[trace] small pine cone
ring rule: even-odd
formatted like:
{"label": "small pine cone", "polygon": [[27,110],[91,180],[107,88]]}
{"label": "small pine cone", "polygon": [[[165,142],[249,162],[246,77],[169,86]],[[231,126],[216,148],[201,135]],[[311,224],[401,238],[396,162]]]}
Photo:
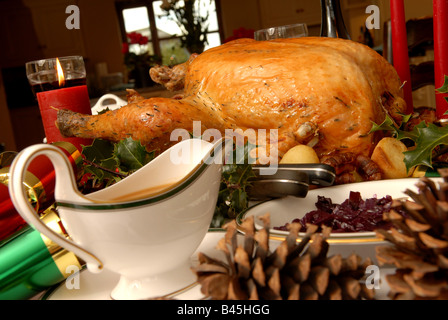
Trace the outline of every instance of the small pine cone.
{"label": "small pine cone", "polygon": [[353,254],[346,258],[339,255],[327,256],[329,246],[327,239],[332,230],[324,227],[322,233],[316,233],[317,226],[309,225],[306,235],[297,243],[297,238],[301,225],[294,223],[290,225],[290,232],[286,239],[271,253],[269,246],[269,228],[270,222],[269,215],[265,215],[262,219],[265,227],[255,232],[254,217],[248,217],[241,226],[244,231],[244,240],[242,244],[237,242],[237,230],[235,221],[227,224],[225,237],[219,241],[217,247],[225,255],[225,262],[209,257],[203,253],[199,253],[199,265],[193,269],[197,276],[203,294],[211,299],[222,300],[276,300],[293,299],[297,300],[338,299],[374,299],[374,289],[368,289],[361,282],[365,275],[365,268],[372,263],[369,259],[363,262],[359,256]]}
{"label": "small pine cone", "polygon": [[383,246],[375,248],[378,261],[383,264],[393,264],[397,269],[395,274],[388,275],[386,279],[390,287],[389,298],[396,299],[416,300],[421,299],[448,299],[448,169],[438,170],[444,181],[438,185],[433,181],[425,177],[421,178],[417,184],[417,192],[408,189],[404,192],[413,200],[395,202],[391,211],[384,214],[384,219],[391,222],[393,226],[389,231],[380,230],[376,231],[379,236],[390,242],[393,246]]}

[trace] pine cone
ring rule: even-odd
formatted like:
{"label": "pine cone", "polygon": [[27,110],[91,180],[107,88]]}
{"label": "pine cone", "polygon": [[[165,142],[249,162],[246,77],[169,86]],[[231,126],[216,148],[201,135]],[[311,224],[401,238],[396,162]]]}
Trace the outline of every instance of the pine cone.
{"label": "pine cone", "polygon": [[425,177],[421,178],[417,184],[417,192],[408,189],[404,192],[413,200],[401,201],[394,201],[393,209],[383,217],[392,223],[393,227],[389,231],[377,230],[377,235],[388,241],[393,245],[376,247],[376,254],[380,264],[392,264],[397,268],[395,274],[387,275],[386,279],[390,287],[389,298],[394,299],[448,299],[448,169],[438,170],[445,181],[438,186],[431,180]]}
{"label": "pine cone", "polygon": [[270,219],[268,214],[262,217],[264,228],[256,232],[253,217],[248,218],[241,224],[245,234],[243,243],[238,244],[236,223],[233,221],[225,226],[226,230],[226,236],[218,242],[217,248],[225,254],[226,262],[214,259],[199,252],[199,265],[193,270],[196,274],[201,285],[201,291],[205,296],[218,300],[240,300],[253,299],[258,300],[305,299],[359,299],[364,298],[373,299],[374,291],[361,284],[360,280],[364,277],[366,267],[372,263],[368,258],[363,264],[361,258],[355,254],[343,259],[340,255],[327,256],[329,246],[327,239],[332,229],[323,227],[323,233],[316,233],[317,226],[309,225],[306,235],[297,243],[297,238],[301,225],[297,223],[290,224],[290,232],[286,239],[271,253],[269,249],[269,231]]}

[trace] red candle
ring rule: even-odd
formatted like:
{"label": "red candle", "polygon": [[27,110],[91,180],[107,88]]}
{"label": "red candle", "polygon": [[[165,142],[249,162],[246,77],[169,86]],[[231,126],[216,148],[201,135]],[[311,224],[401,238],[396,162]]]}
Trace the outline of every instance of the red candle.
{"label": "red candle", "polygon": [[410,70],[408,49],[405,13],[403,0],[390,0],[391,18],[392,45],[393,55],[393,63],[401,80],[404,84],[403,88],[404,92],[404,96],[407,106],[406,114],[413,113],[412,87]]}
{"label": "red candle", "polygon": [[68,109],[77,112],[87,114],[91,114],[91,107],[86,84],[81,86],[64,88],[48,91],[40,92],[36,94],[44,127],[47,143],[51,143],[59,141],[64,141],[69,142],[76,146],[81,152],[82,148],[81,145],[91,145],[92,141],[91,139],[74,138],[73,137],[67,138],[62,136],[59,130],[56,126],[57,114],[58,109]]}
{"label": "red candle", "polygon": [[[69,142],[76,146],[78,150],[82,150],[82,145],[89,145],[93,142],[91,139],[69,138],[62,136],[58,128],[56,127],[57,113],[59,109],[68,109],[79,113],[88,114],[92,114],[88,92],[86,85],[72,86],[65,87],[67,82],[64,71],[58,58],[56,58],[56,67],[57,77],[60,89],[45,91],[36,93],[37,98],[44,127],[47,143],[51,143],[59,141],[64,141]],[[76,81],[70,80],[71,84],[76,83]]]}
{"label": "red candle", "polygon": [[[448,0],[433,0],[433,11],[434,43],[434,61],[435,83],[435,89],[440,88],[444,83],[444,78],[446,74],[448,77]],[[445,99],[448,95],[446,94],[436,93],[436,115],[438,119],[447,119],[448,115],[443,115],[448,109],[448,103]]]}

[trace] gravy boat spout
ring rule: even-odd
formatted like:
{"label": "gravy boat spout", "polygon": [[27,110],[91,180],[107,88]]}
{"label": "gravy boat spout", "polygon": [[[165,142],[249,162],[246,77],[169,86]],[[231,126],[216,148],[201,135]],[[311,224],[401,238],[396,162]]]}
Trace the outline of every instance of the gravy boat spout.
{"label": "gravy boat spout", "polygon": [[[115,299],[136,299],[152,297],[178,290],[195,282],[196,278],[190,269],[190,259],[208,231],[216,205],[221,177],[224,140],[222,139],[213,144],[199,139],[187,139],[178,143],[132,174],[119,182],[102,190],[86,195],[81,194],[77,189],[74,173],[68,160],[58,147],[42,144],[30,146],[18,154],[11,166],[9,187],[12,200],[17,210],[26,221],[57,244],[72,252],[87,263],[88,270],[95,273],[105,268],[120,274],[120,280],[110,296]],[[58,214],[70,238],[56,234],[42,222],[28,201],[22,185],[24,175],[29,164],[34,158],[45,154],[51,161],[56,171],[55,196]]]}

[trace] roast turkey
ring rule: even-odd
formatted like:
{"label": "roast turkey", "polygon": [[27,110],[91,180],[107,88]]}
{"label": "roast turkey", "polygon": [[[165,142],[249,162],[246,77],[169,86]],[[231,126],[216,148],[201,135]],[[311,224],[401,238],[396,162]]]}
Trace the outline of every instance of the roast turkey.
{"label": "roast turkey", "polygon": [[294,145],[309,143],[311,138],[318,157],[337,152],[348,152],[369,157],[379,137],[369,133],[373,122],[381,124],[387,113],[398,122],[406,107],[403,97],[402,84],[394,68],[380,55],[369,47],[354,41],[330,38],[306,37],[296,39],[282,39],[267,41],[257,41],[250,39],[236,40],[208,50],[199,55],[194,55],[186,63],[175,68],[159,67],[151,71],[153,78],[173,89],[183,89],[182,97],[145,99],[133,93],[130,98],[129,104],[119,109],[99,115],[84,115],[65,110],[59,110],[57,125],[63,135],[90,138],[100,138],[117,141],[130,136],[141,141],[149,150],[163,151],[174,143],[170,137],[174,129],[179,128],[192,132],[193,122],[200,123],[201,129],[218,129],[223,135],[226,129],[255,129],[276,129],[279,137],[271,136],[268,145],[277,147],[279,158]]}

